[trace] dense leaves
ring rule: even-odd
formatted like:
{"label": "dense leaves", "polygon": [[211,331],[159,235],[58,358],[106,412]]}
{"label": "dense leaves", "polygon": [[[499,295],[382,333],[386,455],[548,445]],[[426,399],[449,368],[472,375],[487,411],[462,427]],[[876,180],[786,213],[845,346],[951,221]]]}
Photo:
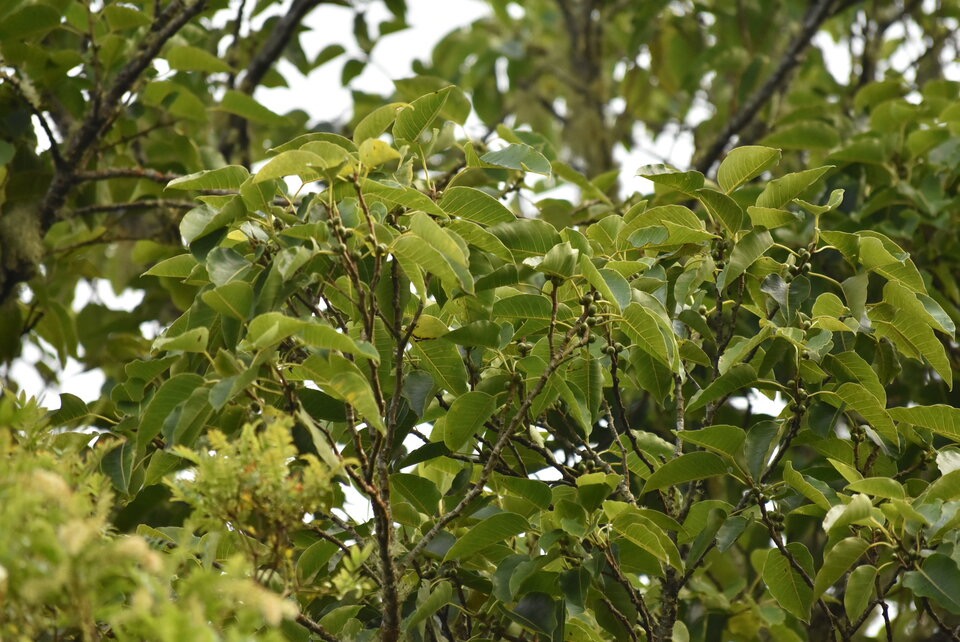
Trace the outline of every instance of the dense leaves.
{"label": "dense leaves", "polygon": [[[571,1],[491,2],[492,16],[444,38],[415,78],[397,80],[391,97],[355,92],[352,121],[309,128],[304,113],[275,114],[256,100],[256,87],[284,84],[282,60],[306,72],[348,53],[335,43],[311,58],[300,45],[301,20],[320,3],[146,2],[43,0],[0,7],[0,241],[0,350],[10,364],[30,345],[64,364],[72,358],[108,377],[96,400],[63,393],[58,410],[46,411],[7,380],[0,401],[0,524],[18,525],[0,533],[0,636],[5,639],[582,640],[924,639],[952,635],[960,619],[957,527],[960,503],[960,416],[953,378],[958,369],[958,83],[941,78],[959,8],[950,2],[872,8],[841,2],[645,3],[639,8]],[[650,193],[621,191],[613,157],[618,144],[633,145],[635,119],[655,133],[691,119],[698,96],[715,110],[697,130],[692,167],[645,166]],[[360,51],[343,66],[344,84],[361,74],[378,39],[404,26],[405,3],[386,1],[377,37],[370,36],[368,3],[345,3]],[[77,282],[98,279],[143,291],[143,302],[129,314],[73,300]],[[858,65],[851,80],[830,75],[811,37],[845,37]],[[928,54],[898,68],[887,32],[895,23],[923,33]],[[487,129],[479,136],[463,125],[476,117]]]}

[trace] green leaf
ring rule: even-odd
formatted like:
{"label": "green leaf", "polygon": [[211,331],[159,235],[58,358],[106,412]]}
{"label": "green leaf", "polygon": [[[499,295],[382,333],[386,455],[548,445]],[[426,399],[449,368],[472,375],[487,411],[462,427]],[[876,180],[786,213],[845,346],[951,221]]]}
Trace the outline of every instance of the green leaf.
{"label": "green leaf", "polygon": [[440,207],[450,215],[460,217],[487,227],[513,221],[517,218],[510,210],[494,197],[476,188],[461,186],[455,186],[446,190],[440,202]]}
{"label": "green leaf", "polygon": [[671,190],[678,191],[689,196],[696,196],[698,190],[704,187],[704,175],[698,171],[690,171],[682,172],[662,164],[644,166],[637,170],[637,175],[647,179],[657,185],[661,185]]}
{"label": "green leaf", "polygon": [[717,180],[724,193],[729,194],[742,185],[778,163],[781,156],[780,150],[772,148],[759,146],[746,146],[733,149],[720,164],[717,174]]}
{"label": "green leaf", "polygon": [[549,176],[552,170],[550,162],[542,154],[532,147],[519,143],[511,144],[500,150],[489,152],[481,156],[481,161],[492,166],[521,171],[532,172]]}
{"label": "green leaf", "polygon": [[676,433],[685,443],[691,443],[726,456],[731,459],[737,456],[746,438],[746,433],[743,429],[736,426],[720,424],[716,424],[696,430],[686,430]]}
{"label": "green leaf", "polygon": [[[844,607],[848,617],[852,620],[860,617],[872,599],[875,589],[875,580],[877,576],[877,569],[871,565],[862,565],[853,570],[847,580],[844,595]],[[906,572],[905,576],[910,574]]]}
{"label": "green leaf", "polygon": [[394,123],[399,113],[405,108],[410,107],[409,103],[397,102],[393,102],[382,106],[375,109],[368,114],[359,122],[354,130],[353,141],[359,145],[369,139],[375,139]]}
{"label": "green leaf", "polygon": [[494,317],[502,319],[533,319],[549,321],[552,314],[552,304],[548,297],[536,294],[520,294],[496,300],[493,306]]}
{"label": "green leaf", "polygon": [[198,264],[196,259],[191,253],[177,255],[159,262],[146,271],[142,276],[147,276],[166,277],[184,279],[191,274]]}
{"label": "green leaf", "polygon": [[[841,382],[853,382],[861,385],[876,398],[880,405],[885,406],[887,399],[885,389],[874,369],[857,353],[853,351],[847,351],[842,353],[826,355],[822,362],[826,369]],[[821,300],[825,295],[818,298],[818,305]],[[892,408],[888,412],[892,415]]]}
{"label": "green leaf", "polygon": [[439,508],[441,493],[434,482],[419,475],[403,473],[395,473],[390,476],[390,484],[393,497],[398,495],[411,504],[421,513],[430,516],[435,516]]}
{"label": "green leaf", "polygon": [[[406,232],[396,239],[391,246],[391,252],[397,256],[408,275],[413,281],[414,277],[407,268],[408,264],[415,265],[427,273],[433,274],[440,278],[448,292],[452,293],[459,289],[470,294],[475,290],[471,272],[454,257],[447,256],[434,246],[424,240],[422,236],[411,232]],[[418,292],[422,298],[426,297],[427,293],[418,287]]]}
{"label": "green leaf", "polygon": [[418,361],[421,368],[432,375],[435,383],[440,389],[445,390],[457,395],[464,395],[467,391],[467,371],[459,351],[456,345],[444,339],[427,340],[411,343],[411,352]]}
{"label": "green leaf", "polygon": [[324,540],[320,540],[312,544],[303,551],[297,560],[296,569],[298,579],[303,582],[311,582],[333,556],[339,549],[336,543]]}
{"label": "green leaf", "polygon": [[124,493],[129,493],[135,490],[130,487],[136,455],[133,445],[129,441],[124,440],[104,455],[100,462],[101,471],[110,478],[117,489]]}
{"label": "green leaf", "polygon": [[819,120],[805,120],[782,127],[779,127],[760,141],[765,145],[783,149],[802,150],[829,150],[840,144],[840,136],[835,128],[827,123]]}
{"label": "green leaf", "polygon": [[666,326],[659,317],[638,303],[633,302],[624,309],[622,316],[623,323],[622,328],[631,341],[671,370],[675,368],[678,361],[678,347],[672,330]]}
{"label": "green leaf", "polygon": [[525,532],[530,528],[526,519],[516,513],[502,512],[488,517],[470,528],[467,533],[460,537],[447,552],[444,558],[444,562],[471,556],[494,544],[501,543],[510,538]]}
{"label": "green leaf", "polygon": [[439,610],[448,604],[452,602],[453,594],[453,589],[451,583],[445,580],[440,580],[433,588],[429,595],[424,599],[418,600],[416,609],[408,618],[404,624],[404,628],[409,631],[415,627],[424,620],[432,616]]}
{"label": "green leaf", "polygon": [[871,477],[854,481],[848,484],[846,490],[851,492],[862,493],[872,497],[877,497],[889,499],[905,499],[905,492],[903,486],[895,480],[887,477]]}
{"label": "green leaf", "polygon": [[370,383],[357,366],[343,357],[332,353],[325,355],[316,354],[310,356],[302,363],[291,367],[288,380],[312,381],[325,393],[350,405],[360,414],[365,421],[381,432],[385,432],[385,425]]}
{"label": "green leaf", "polygon": [[189,190],[238,190],[250,175],[248,170],[242,166],[232,165],[216,169],[201,171],[173,179],[167,184],[166,189]]}
{"label": "green leaf", "polygon": [[884,408],[880,400],[865,387],[856,383],[848,382],[840,385],[833,394],[825,393],[822,398],[836,407],[840,407],[840,401],[850,409],[860,414],[880,436],[895,446],[899,446],[899,436],[891,417]]}
{"label": "green leaf", "polygon": [[513,254],[515,262],[520,263],[526,258],[541,257],[554,246],[564,241],[552,225],[542,220],[526,219],[515,219],[508,223],[502,223],[492,227],[488,230],[498,237]]}
{"label": "green leaf", "polygon": [[557,603],[548,594],[541,592],[533,592],[524,596],[514,609],[507,611],[508,618],[537,633],[551,637],[558,628],[557,609]]}
{"label": "green leaf", "polygon": [[816,487],[804,478],[804,476],[793,468],[792,462],[788,460],[784,465],[783,478],[785,483],[805,497],[825,512],[830,510],[832,506],[830,502],[820,489]]}
{"label": "green leaf", "polygon": [[496,409],[496,405],[494,397],[486,393],[478,391],[470,391],[456,398],[448,410],[444,424],[444,442],[451,451],[455,452],[471,441],[474,435],[494,413]]}
{"label": "green leaf", "polygon": [[756,206],[764,208],[782,208],[806,190],[817,181],[834,166],[824,166],[816,168],[788,174],[770,181],[757,199]]}
{"label": "green leaf", "polygon": [[941,404],[936,405],[889,408],[888,413],[896,421],[921,427],[935,433],[949,438],[960,443],[960,408]]}
{"label": "green leaf", "polygon": [[747,213],[753,226],[769,229],[774,229],[795,223],[801,220],[798,215],[790,211],[783,209],[753,206],[747,206]]}
{"label": "green leaf", "polygon": [[401,206],[411,210],[419,210],[443,218],[447,218],[447,214],[428,196],[415,189],[398,185],[392,185],[367,179],[362,179],[359,184],[361,190],[365,196],[385,202],[393,206]]}
{"label": "green leaf", "polygon": [[719,221],[731,235],[736,234],[742,227],[744,212],[736,201],[724,193],[708,188],[703,188],[696,191],[696,196],[714,219]]}
{"label": "green leaf", "polygon": [[824,529],[828,534],[845,528],[856,522],[870,518],[873,513],[873,507],[869,498],[861,493],[853,496],[850,502],[845,505],[842,504],[832,507],[824,519],[822,525]]}
{"label": "green leaf", "polygon": [[173,376],[162,384],[151,399],[140,418],[137,433],[137,449],[139,453],[144,453],[148,444],[159,434],[167,417],[197,389],[204,385],[204,379],[197,374],[189,373],[181,373]]}
{"label": "green leaf", "polygon": [[298,176],[302,181],[307,182],[318,179],[321,171],[337,167],[349,161],[346,151],[332,145],[330,146],[342,152],[339,159],[335,157],[324,157],[312,152],[304,150],[290,150],[282,152],[269,161],[257,173],[254,178],[254,184],[290,176]]}
{"label": "green leaf", "polygon": [[267,312],[256,317],[250,321],[245,339],[250,348],[258,350],[276,345],[290,336],[297,335],[308,345],[327,350],[336,350],[353,355],[370,359],[375,362],[379,362],[380,356],[374,347],[367,343],[359,343],[348,335],[312,319],[298,319],[279,312]]}
{"label": "green leaf", "polygon": [[727,464],[718,456],[710,452],[698,451],[684,454],[677,458],[669,461],[654,472],[647,480],[641,492],[642,494],[687,482],[724,474],[728,472]]}
{"label": "green leaf", "polygon": [[834,544],[825,555],[823,563],[815,578],[813,593],[813,598],[818,599],[826,590],[832,586],[857,563],[870,547],[869,543],[859,537],[849,537]]}
{"label": "green leaf", "polygon": [[960,615],[960,569],[955,561],[950,557],[942,553],[937,552],[926,558],[918,570],[905,572],[902,584],[907,588],[912,590],[915,595],[928,598],[951,613]]}
{"label": "green leaf", "polygon": [[724,398],[740,390],[753,386],[757,380],[756,372],[752,366],[743,362],[734,366],[724,374],[718,377],[705,388],[699,391],[691,397],[687,410],[691,412],[695,411],[714,401]]}
{"label": "green leaf", "polygon": [[264,106],[258,101],[249,95],[237,90],[228,89],[220,103],[219,110],[239,116],[256,124],[277,126],[287,124],[287,119],[275,113]]}
{"label": "green leaf", "polygon": [[175,351],[190,352],[205,352],[206,350],[209,338],[209,330],[205,327],[200,327],[185,331],[175,336],[170,337],[166,336],[158,337],[153,343],[153,350],[171,352]]}
{"label": "green leaf", "polygon": [[416,143],[420,137],[441,114],[452,92],[461,90],[449,86],[440,90],[416,99],[396,116],[393,131],[394,136],[400,141],[408,143]]}
{"label": "green leaf", "polygon": [[378,139],[367,139],[360,144],[358,152],[360,161],[366,168],[374,168],[393,160],[401,159],[401,154],[388,143]]}
{"label": "green leaf", "polygon": [[172,69],[182,71],[195,71],[211,73],[228,73],[233,70],[225,61],[204,49],[187,45],[171,46],[164,56]]}
{"label": "green leaf", "polygon": [[59,397],[60,401],[60,408],[50,413],[50,423],[55,426],[63,426],[76,420],[86,418],[90,412],[85,402],[80,398],[75,395],[68,393],[60,393]]}
{"label": "green leaf", "polygon": [[241,280],[235,280],[205,292],[200,296],[204,302],[219,313],[241,321],[246,319],[252,311],[254,296],[253,287],[248,283]]}
{"label": "green leaf", "polygon": [[[813,591],[798,571],[793,568],[789,559],[778,549],[769,550],[762,571],[762,578],[771,594],[780,606],[803,622],[810,622],[810,611],[813,601]],[[813,574],[813,560],[806,547],[794,541],[786,546],[788,551],[809,576]]]}
{"label": "green leaf", "polygon": [[741,275],[773,246],[773,240],[769,232],[765,229],[757,229],[749,232],[735,244],[726,267],[717,277],[717,287],[722,291],[731,283],[732,283]]}

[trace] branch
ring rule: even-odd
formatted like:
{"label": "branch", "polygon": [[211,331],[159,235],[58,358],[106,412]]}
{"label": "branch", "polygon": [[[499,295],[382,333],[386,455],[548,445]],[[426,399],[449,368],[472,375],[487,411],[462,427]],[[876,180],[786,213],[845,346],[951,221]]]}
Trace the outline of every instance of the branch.
{"label": "branch", "polygon": [[76,181],[76,175],[95,142],[101,138],[121,109],[123,98],[153,61],[169,39],[206,8],[207,0],[197,0],[185,7],[182,0],[176,0],[160,15],[156,18],[150,31],[134,57],[120,71],[98,107],[88,113],[76,133],[70,137],[66,149],[63,153],[64,167],[58,169],[39,206],[39,215],[42,227],[45,231],[52,226]]}
{"label": "branch", "polygon": [[148,168],[141,168],[131,167],[129,168],[110,168],[88,171],[76,172],[75,175],[76,182],[91,182],[123,178],[130,178],[150,180],[158,183],[165,184],[181,176],[180,174],[166,173]]}
{"label": "branch", "polygon": [[56,168],[63,168],[64,160],[60,151],[59,143],[50,125],[41,108],[38,95],[27,78],[22,80],[16,76],[0,69],[0,79],[9,83],[14,90],[24,101],[38,120],[49,141],[51,154]]}
{"label": "branch", "polygon": [[809,45],[812,38],[829,15],[834,0],[820,0],[808,10],[801,30],[790,44],[770,78],[749,98],[740,110],[730,120],[722,131],[695,164],[695,168],[702,173],[706,174],[723,153],[731,139],[752,122],[759,111],[786,82],[790,73],[800,62],[802,53]]}
{"label": "branch", "polygon": [[296,621],[302,626],[311,632],[327,642],[339,642],[341,641],[319,623],[314,621],[302,613],[297,615]]}
{"label": "branch", "polygon": [[[252,94],[281,55],[308,12],[320,4],[324,0],[295,0],[287,12],[279,21],[264,44],[252,59],[246,69],[238,90],[246,94]],[[229,162],[237,146],[245,147],[247,140],[247,120],[234,114],[230,119],[230,132],[221,145],[220,151]]]}
{"label": "branch", "polygon": [[468,505],[480,494],[495,468],[501,452],[523,421],[537,396],[543,391],[549,378],[568,357],[570,353],[579,343],[569,343],[576,334],[588,315],[584,312],[565,335],[563,348],[554,353],[541,376],[526,396],[510,422],[503,427],[493,447],[488,454],[488,459],[478,479],[454,508],[439,517],[433,526],[404,557],[398,566],[402,569],[418,556],[426,547],[443,529],[449,523],[461,515]]}
{"label": "branch", "polygon": [[94,213],[107,212],[124,212],[128,210],[143,210],[164,208],[171,209],[189,210],[198,206],[195,202],[179,200],[163,199],[154,199],[123,203],[96,204],[78,208],[71,210],[73,216],[81,216]]}

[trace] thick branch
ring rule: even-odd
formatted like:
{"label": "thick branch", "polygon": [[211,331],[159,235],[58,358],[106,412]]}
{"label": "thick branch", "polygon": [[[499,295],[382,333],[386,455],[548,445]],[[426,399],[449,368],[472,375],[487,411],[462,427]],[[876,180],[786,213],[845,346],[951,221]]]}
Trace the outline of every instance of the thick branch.
{"label": "thick branch", "polygon": [[705,152],[695,163],[695,169],[706,174],[723,153],[732,138],[738,134],[753,121],[759,111],[787,81],[791,71],[800,63],[803,53],[822,24],[830,16],[830,8],[835,0],[819,0],[816,4],[811,6],[807,13],[801,30],[789,45],[778,65],[768,80],[747,100],[743,106],[729,121],[725,127]]}
{"label": "thick branch", "polygon": [[100,102],[99,107],[90,111],[74,134],[69,138],[66,148],[62,152],[64,168],[58,168],[38,209],[43,230],[50,229],[76,181],[76,176],[93,145],[105,132],[121,109],[123,98],[153,61],[169,39],[206,8],[207,0],[196,0],[186,7],[181,0],[176,0],[155,21],[151,30],[135,55],[118,73],[113,83]]}

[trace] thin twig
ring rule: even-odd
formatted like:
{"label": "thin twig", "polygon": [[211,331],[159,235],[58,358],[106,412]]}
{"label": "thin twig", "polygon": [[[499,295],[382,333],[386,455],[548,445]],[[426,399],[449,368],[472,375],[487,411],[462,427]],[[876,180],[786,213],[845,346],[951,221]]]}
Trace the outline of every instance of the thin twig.
{"label": "thin twig", "polygon": [[812,5],[806,15],[801,30],[789,45],[777,67],[765,83],[755,91],[742,107],[730,120],[713,142],[695,163],[695,168],[706,175],[722,154],[731,140],[752,122],[760,110],[786,82],[791,71],[800,63],[803,53],[822,24],[828,17],[833,0],[819,0],[816,4]]}

